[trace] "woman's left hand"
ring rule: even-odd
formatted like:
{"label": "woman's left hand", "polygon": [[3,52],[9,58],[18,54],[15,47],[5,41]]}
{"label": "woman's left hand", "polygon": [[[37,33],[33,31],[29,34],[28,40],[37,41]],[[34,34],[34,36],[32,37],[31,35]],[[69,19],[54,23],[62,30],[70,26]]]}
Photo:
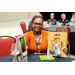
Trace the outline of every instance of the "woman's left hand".
{"label": "woman's left hand", "polygon": [[64,48],[63,50],[66,55],[68,51],[68,48]]}

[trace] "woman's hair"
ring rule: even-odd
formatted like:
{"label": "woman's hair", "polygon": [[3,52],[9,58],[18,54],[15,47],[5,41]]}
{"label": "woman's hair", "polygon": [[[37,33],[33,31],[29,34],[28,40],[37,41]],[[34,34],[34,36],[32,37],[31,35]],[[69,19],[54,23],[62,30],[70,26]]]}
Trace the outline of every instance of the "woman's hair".
{"label": "woman's hair", "polygon": [[42,16],[40,15],[35,15],[32,19],[32,24],[33,22],[36,18],[40,18],[42,21],[43,22],[44,21]]}

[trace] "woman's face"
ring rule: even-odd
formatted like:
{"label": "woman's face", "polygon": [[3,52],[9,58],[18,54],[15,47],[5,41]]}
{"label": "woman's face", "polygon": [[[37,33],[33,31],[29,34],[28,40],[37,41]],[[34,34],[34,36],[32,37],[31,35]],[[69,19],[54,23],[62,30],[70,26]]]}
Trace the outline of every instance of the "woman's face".
{"label": "woman's face", "polygon": [[41,18],[38,18],[34,19],[34,20],[32,24],[33,30],[34,31],[38,33],[41,32],[41,31],[43,27],[43,23]]}

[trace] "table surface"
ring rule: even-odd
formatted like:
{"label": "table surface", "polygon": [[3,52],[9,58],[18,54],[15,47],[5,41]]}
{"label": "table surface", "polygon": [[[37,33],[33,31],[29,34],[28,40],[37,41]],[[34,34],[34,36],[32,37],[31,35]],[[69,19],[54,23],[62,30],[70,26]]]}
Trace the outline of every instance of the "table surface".
{"label": "table surface", "polygon": [[13,60],[13,56],[3,56],[5,57],[0,57],[0,62],[12,62]]}
{"label": "table surface", "polygon": [[[70,28],[70,32],[75,32],[75,26],[73,25],[69,25],[71,26],[67,26],[67,28]],[[53,25],[55,26],[50,27],[50,31],[56,31],[56,29],[60,26],[57,25]],[[48,31],[48,29],[46,29],[44,30]],[[63,26],[62,25],[62,27],[63,27]]]}
{"label": "table surface", "polygon": [[[72,62],[70,61],[75,60],[74,58],[68,58],[70,57],[63,58],[55,57],[55,60],[40,60],[39,55],[35,54],[29,54],[27,58],[27,62]],[[3,56],[5,57],[0,57],[0,62],[12,62],[13,60],[13,56]]]}
{"label": "table surface", "polygon": [[67,58],[59,57],[55,57],[55,60],[40,60],[39,55],[35,54],[31,54],[29,55],[28,56],[27,61],[30,62],[70,62],[74,60],[75,60],[74,58],[73,58],[65,57]]}

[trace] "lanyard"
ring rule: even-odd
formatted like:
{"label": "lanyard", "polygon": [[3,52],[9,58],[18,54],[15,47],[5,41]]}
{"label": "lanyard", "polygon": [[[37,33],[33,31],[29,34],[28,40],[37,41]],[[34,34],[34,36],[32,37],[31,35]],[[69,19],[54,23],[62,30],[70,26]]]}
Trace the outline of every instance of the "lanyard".
{"label": "lanyard", "polygon": [[[40,43],[41,37],[41,35],[40,35],[38,43],[37,42],[35,38],[35,40],[37,48],[37,54],[38,52],[38,47]],[[34,32],[33,30],[33,34],[36,39]]]}

